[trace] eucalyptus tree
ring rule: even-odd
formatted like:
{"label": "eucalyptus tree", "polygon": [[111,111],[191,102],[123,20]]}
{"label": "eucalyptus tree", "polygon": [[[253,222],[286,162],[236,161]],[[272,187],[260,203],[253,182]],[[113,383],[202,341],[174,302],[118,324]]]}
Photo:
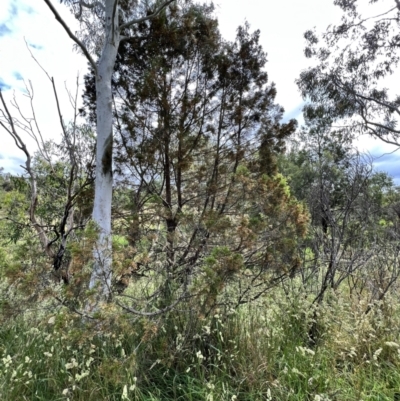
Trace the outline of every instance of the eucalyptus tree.
{"label": "eucalyptus tree", "polygon": [[112,260],[111,237],[111,218],[112,186],[113,182],[112,173],[113,125],[112,98],[111,82],[118,50],[121,43],[129,37],[129,30],[134,25],[150,19],[162,12],[168,5],[172,4],[174,0],[157,1],[150,5],[146,1],[145,15],[140,17],[140,11],[144,11],[137,0],[59,0],[68,6],[80,23],[81,29],[78,35],[74,34],[71,29],[62,18],[50,0],[44,0],[55,17],[79,49],[83,52],[95,74],[97,99],[96,104],[97,125],[95,193],[93,211],[93,219],[99,228],[99,238],[94,251],[94,266],[89,286],[98,290],[98,300],[107,298],[111,287],[111,270]]}
{"label": "eucalyptus tree", "polygon": [[367,133],[387,143],[398,145],[400,132],[398,125],[400,113],[400,99],[392,80],[398,67],[400,39],[400,2],[396,0],[357,1],[353,0],[335,0],[335,4],[343,10],[342,22],[336,26],[329,26],[321,37],[313,30],[307,31],[304,36],[307,42],[305,53],[306,57],[316,60],[317,64],[301,73],[298,84],[302,94],[309,102],[304,109],[308,118],[329,118],[333,121],[339,121],[348,134]]}

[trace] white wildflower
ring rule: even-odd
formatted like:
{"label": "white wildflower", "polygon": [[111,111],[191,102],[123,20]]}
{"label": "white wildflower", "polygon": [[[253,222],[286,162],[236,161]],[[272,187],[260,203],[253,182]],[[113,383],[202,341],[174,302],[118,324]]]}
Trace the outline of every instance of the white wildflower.
{"label": "white wildflower", "polygon": [[136,387],[137,377],[135,377],[133,378],[134,384],[131,385],[129,389],[130,391],[134,391]]}
{"label": "white wildflower", "polygon": [[88,376],[89,375],[89,371],[84,371],[80,374],[75,374],[75,380],[78,382],[82,380],[83,378]]}
{"label": "white wildflower", "polygon": [[379,356],[382,351],[382,348],[378,348],[380,349],[377,349],[373,355],[373,359],[376,361],[377,360]]}
{"label": "white wildflower", "polygon": [[390,342],[385,342],[385,345],[389,347],[395,348],[399,348],[400,347],[397,343],[393,342],[392,342],[388,341]]}
{"label": "white wildflower", "polygon": [[315,351],[314,351],[310,349],[305,347],[299,346],[300,347],[296,347],[296,351],[301,353],[304,357],[307,354],[314,356],[315,355]]}
{"label": "white wildflower", "polygon": [[351,347],[350,349],[350,353],[349,351],[348,356],[352,358],[356,356],[357,356],[357,354],[354,347]]}
{"label": "white wildflower", "polygon": [[10,367],[9,366],[12,362],[12,357],[11,359],[10,355],[6,355],[8,356],[4,358],[2,358],[2,361],[6,368]]}
{"label": "white wildflower", "polygon": [[90,358],[86,361],[86,366],[89,367],[91,363],[92,363],[94,359],[92,357],[88,357]]}
{"label": "white wildflower", "polygon": [[128,395],[128,390],[127,385],[124,385],[122,395],[121,400],[129,400]]}
{"label": "white wildflower", "polygon": [[207,335],[209,335],[211,331],[210,326],[204,326],[203,329]]}
{"label": "white wildflower", "polygon": [[72,369],[78,366],[78,364],[75,358],[72,358],[70,363],[66,363],[65,365],[65,369],[67,370]]}
{"label": "white wildflower", "polygon": [[292,368],[292,372],[299,375],[304,377],[303,373],[301,372],[296,368]]}

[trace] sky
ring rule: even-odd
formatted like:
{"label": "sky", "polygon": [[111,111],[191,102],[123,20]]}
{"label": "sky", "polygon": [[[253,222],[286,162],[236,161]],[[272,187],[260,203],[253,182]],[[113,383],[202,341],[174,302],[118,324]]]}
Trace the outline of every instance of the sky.
{"label": "sky", "polygon": [[[72,111],[65,89],[75,92],[78,72],[82,83],[87,64],[83,56],[73,50],[73,44],[49,10],[43,0],[0,0],[0,86],[9,102],[14,94],[25,113],[30,112],[28,99],[24,95],[25,85],[31,82],[34,89],[34,103],[41,130],[46,138],[56,137],[61,133],[50,82],[45,74],[32,58],[28,50],[27,45],[49,75],[54,77],[61,101],[64,119],[72,118]],[[334,24],[340,22],[341,10],[333,4],[333,0],[288,0],[284,1],[236,0],[215,0],[216,10],[222,36],[230,40],[234,39],[237,27],[247,21],[253,29],[261,29],[261,43],[268,56],[267,72],[271,81],[275,82],[277,89],[277,102],[285,108],[285,119],[296,118],[302,121],[301,112],[304,103],[298,91],[295,81],[302,70],[310,66],[311,61],[304,57],[305,42],[303,36],[304,32],[315,27],[318,32],[323,32],[329,24]],[[362,138],[357,145],[361,151],[369,151],[375,159],[375,165],[377,169],[387,172],[395,178],[396,183],[400,185],[400,152],[393,152],[397,149],[372,138]],[[0,166],[11,172],[20,171],[19,165],[24,164],[24,156],[5,132],[1,130]],[[78,29],[76,21],[64,6],[57,0],[52,1],[73,31]]]}

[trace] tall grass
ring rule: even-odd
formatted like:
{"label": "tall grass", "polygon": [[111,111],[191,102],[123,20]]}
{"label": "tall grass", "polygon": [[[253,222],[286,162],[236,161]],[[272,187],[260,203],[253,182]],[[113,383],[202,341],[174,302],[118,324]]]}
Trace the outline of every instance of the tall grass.
{"label": "tall grass", "polygon": [[[112,310],[105,313],[101,325],[83,321],[78,317],[64,311],[48,313],[39,318],[22,316],[12,321],[8,320],[0,329],[0,400],[27,400],[144,400],[241,400],[245,401],[266,400],[309,400],[313,401],[332,400],[344,401],[391,400],[400,390],[400,305],[396,294],[389,295],[385,300],[374,304],[370,313],[366,314],[366,300],[353,298],[345,291],[328,294],[328,301],[316,309],[301,291],[287,291],[277,287],[260,301],[223,313],[219,311],[206,318],[193,312],[189,304],[180,306],[181,309],[156,319],[138,318]],[[312,344],[307,333],[315,319],[318,327],[318,341]]]}

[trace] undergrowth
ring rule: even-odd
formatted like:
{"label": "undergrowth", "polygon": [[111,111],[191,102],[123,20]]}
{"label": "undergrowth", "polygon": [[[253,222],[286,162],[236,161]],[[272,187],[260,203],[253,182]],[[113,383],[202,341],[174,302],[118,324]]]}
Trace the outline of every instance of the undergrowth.
{"label": "undergrowth", "polygon": [[[315,309],[305,296],[291,296],[276,287],[270,294],[257,303],[227,311],[217,310],[213,315],[206,318],[193,312],[189,304],[180,306],[180,310],[152,319],[137,317],[119,312],[110,305],[101,322],[82,321],[80,317],[64,310],[42,313],[40,318],[32,314],[20,315],[17,319],[5,321],[0,329],[0,400],[86,400],[163,400],[241,400],[245,401],[266,400],[309,400],[314,401],[341,400],[393,400],[400,387],[400,342],[399,335],[400,313],[398,300],[393,295],[378,303],[366,314],[366,306],[362,299],[355,300],[344,293],[330,294],[329,301]],[[311,325],[316,318],[318,329],[318,342],[310,344],[308,333]]]}

